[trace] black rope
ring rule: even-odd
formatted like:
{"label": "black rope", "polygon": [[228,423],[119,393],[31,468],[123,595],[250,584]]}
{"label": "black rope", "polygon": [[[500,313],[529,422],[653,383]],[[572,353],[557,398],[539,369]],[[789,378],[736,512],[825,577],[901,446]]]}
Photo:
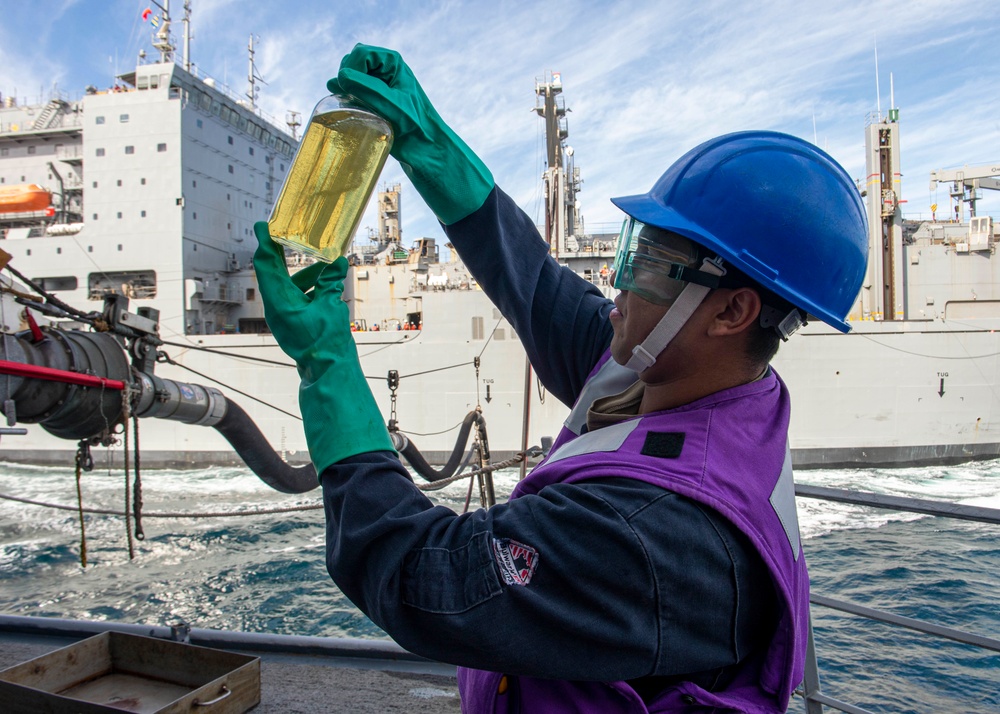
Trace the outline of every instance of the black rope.
{"label": "black rope", "polygon": [[96,313],[86,313],[77,309],[62,301],[54,295],[50,293],[25,276],[8,263],[6,267],[11,273],[26,285],[43,297],[47,302],[72,315],[89,322],[101,316]]}
{"label": "black rope", "polygon": [[145,536],[142,524],[142,509],[143,505],[140,466],[139,427],[139,419],[137,415],[133,413],[132,417],[134,436],[134,472],[133,495],[133,513],[135,525],[135,535],[137,539],[141,541],[145,539]]}
{"label": "black rope", "polygon": [[85,523],[84,516],[85,510],[83,505],[81,480],[82,472],[86,467],[88,460],[92,469],[93,465],[89,450],[89,446],[85,441],[81,441],[78,446],[75,463],[75,477],[77,497],[77,510],[79,518],[80,530],[80,557],[81,567],[86,568],[87,564],[86,541]]}
{"label": "black rope", "polygon": [[[250,356],[212,347],[200,346],[184,343],[161,340],[162,344],[172,346],[218,354],[244,360],[293,368],[297,366],[294,363],[282,362],[265,358]],[[247,348],[255,348],[259,346],[254,345]]]}
{"label": "black rope", "polygon": [[163,352],[158,352],[157,361],[162,361],[193,373],[204,379],[211,381],[231,391],[241,395],[293,418],[301,420],[302,417],[287,411],[265,401],[214,378],[204,374],[194,369],[175,361]]}
{"label": "black rope", "polygon": [[126,412],[123,426],[124,470],[124,520],[127,537],[127,547],[130,561],[135,558],[131,520],[130,483],[129,485],[130,470],[129,429],[129,420],[127,399],[126,395]]}

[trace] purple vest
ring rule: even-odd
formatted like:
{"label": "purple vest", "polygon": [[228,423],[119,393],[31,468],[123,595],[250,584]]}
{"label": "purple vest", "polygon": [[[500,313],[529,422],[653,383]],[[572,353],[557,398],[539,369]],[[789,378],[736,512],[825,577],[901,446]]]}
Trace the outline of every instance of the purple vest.
{"label": "purple vest", "polygon": [[[549,484],[577,482],[613,474],[651,483],[705,504],[728,519],[747,536],[768,566],[782,611],[774,637],[764,653],[746,660],[726,690],[710,693],[689,682],[668,688],[647,706],[627,683],[555,681],[459,668],[462,711],[468,714],[490,714],[519,711],[522,701],[530,712],[590,712],[608,714],[643,712],[785,712],[792,690],[802,681],[809,623],[808,581],[805,560],[800,547],[790,455],[787,442],[789,399],[785,386],[773,371],[761,380],[722,391],[676,409],[646,415],[577,436],[581,415],[597,396],[618,391],[629,378],[606,354],[591,376],[582,394],[547,459],[516,487],[510,498],[537,492]],[[681,456],[668,459],[641,454],[650,433],[684,433]]]}

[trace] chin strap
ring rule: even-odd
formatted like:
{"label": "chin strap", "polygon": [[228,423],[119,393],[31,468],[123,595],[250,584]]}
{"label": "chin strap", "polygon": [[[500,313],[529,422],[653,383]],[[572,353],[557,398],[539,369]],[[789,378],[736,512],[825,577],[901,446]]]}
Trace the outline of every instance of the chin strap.
{"label": "chin strap", "polygon": [[[692,315],[710,291],[709,287],[692,283],[688,283],[661,319],[642,343],[634,347],[631,358],[624,366],[628,369],[640,373],[653,365],[659,355],[668,345]],[[719,277],[726,274],[720,258],[711,259],[706,258],[699,270]]]}

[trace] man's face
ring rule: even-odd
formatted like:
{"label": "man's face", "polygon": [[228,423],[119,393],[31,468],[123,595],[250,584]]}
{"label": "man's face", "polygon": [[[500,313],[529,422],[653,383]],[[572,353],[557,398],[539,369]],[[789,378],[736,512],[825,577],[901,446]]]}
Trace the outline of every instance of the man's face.
{"label": "man's face", "polygon": [[[624,365],[631,357],[633,348],[647,337],[680,294],[687,283],[668,277],[665,273],[668,263],[678,263],[693,267],[698,259],[698,247],[685,237],[645,225],[633,240],[634,248],[629,255],[617,261],[613,284],[621,290],[615,301],[616,307],[610,316],[614,334],[611,345],[612,355],[617,362]],[[619,268],[624,274],[617,274]]]}

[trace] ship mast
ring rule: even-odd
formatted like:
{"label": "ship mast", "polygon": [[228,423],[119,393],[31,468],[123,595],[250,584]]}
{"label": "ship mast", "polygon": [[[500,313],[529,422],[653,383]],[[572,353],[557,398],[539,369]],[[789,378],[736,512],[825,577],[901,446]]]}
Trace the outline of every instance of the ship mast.
{"label": "ship mast", "polygon": [[880,113],[869,117],[866,129],[866,161],[867,175],[866,198],[869,228],[869,256],[867,272],[861,295],[862,317],[877,320],[889,320],[905,319],[902,258],[902,214],[899,190],[901,175],[899,156],[898,109],[890,108],[887,118]]}
{"label": "ship mast", "polygon": [[248,88],[247,95],[249,102],[249,108],[254,109],[256,105],[257,91],[256,82],[258,79],[263,82],[263,79],[257,75],[254,58],[255,51],[254,48],[254,36],[250,34],[248,44]]}
{"label": "ship mast", "polygon": [[580,183],[579,172],[573,165],[571,147],[565,146],[564,141],[568,136],[567,111],[562,95],[561,74],[552,73],[541,80],[536,79],[536,101],[535,112],[545,120],[547,160],[547,167],[543,174],[543,181],[546,203],[545,238],[553,255],[559,255],[560,251],[575,252],[579,250],[576,238],[579,220],[576,197]]}
{"label": "ship mast", "polygon": [[[155,0],[151,0],[162,12],[162,21],[156,33],[154,34],[152,43],[153,47],[159,51],[161,55],[160,61],[164,63],[173,61],[175,47],[172,43],[170,37],[170,27],[171,23],[169,11],[170,0],[164,0],[163,6]],[[186,17],[185,22],[189,22]]]}
{"label": "ship mast", "polygon": [[191,38],[190,25],[191,7],[190,0],[185,0],[184,5],[184,20],[183,18],[184,30],[183,63],[185,71],[191,72],[190,51],[190,44]]}

